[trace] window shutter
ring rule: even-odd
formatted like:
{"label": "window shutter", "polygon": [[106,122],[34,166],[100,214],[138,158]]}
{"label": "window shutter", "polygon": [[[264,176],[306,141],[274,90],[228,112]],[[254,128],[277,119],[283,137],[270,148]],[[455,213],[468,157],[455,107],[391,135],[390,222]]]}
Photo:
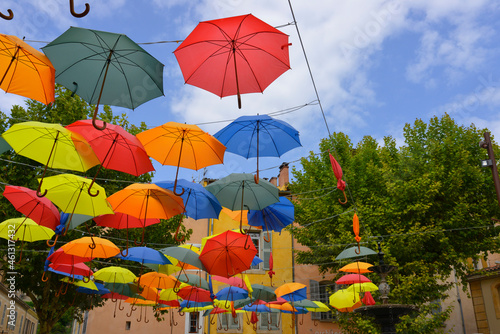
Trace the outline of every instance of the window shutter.
{"label": "window shutter", "polygon": [[[269,236],[270,241],[268,242],[264,241],[266,240],[261,239],[261,242],[263,246],[263,263],[262,263],[264,271],[265,270],[269,270],[269,261],[270,255],[272,251],[272,233],[270,233]],[[261,232],[264,233],[268,233],[265,231]]]}
{"label": "window shutter", "polygon": [[[310,300],[314,300],[319,301],[320,299],[319,286],[319,282],[314,280],[309,280],[310,298]],[[321,320],[321,313],[319,312],[311,312],[311,319],[314,320]]]}

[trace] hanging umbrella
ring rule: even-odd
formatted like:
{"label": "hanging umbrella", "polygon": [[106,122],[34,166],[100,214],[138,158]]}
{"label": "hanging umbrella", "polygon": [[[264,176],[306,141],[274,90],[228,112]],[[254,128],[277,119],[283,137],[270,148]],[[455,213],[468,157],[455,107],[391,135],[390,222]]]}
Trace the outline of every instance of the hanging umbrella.
{"label": "hanging umbrella", "polygon": [[178,297],[174,290],[175,289],[169,288],[171,289],[162,289],[159,294],[159,303],[160,303],[171,306],[180,306],[180,304],[178,301]]}
{"label": "hanging umbrella", "polygon": [[203,289],[193,286],[186,285],[186,286],[180,288],[177,294],[180,298],[184,299],[184,301],[199,302],[212,302],[212,299],[208,290]]}
{"label": "hanging umbrella", "polygon": [[[149,218],[164,219],[168,219],[178,214],[184,213],[184,206],[182,198],[175,196],[173,192],[162,188],[154,184],[144,184],[134,183],[108,197],[108,200],[114,211],[123,213],[146,220]],[[140,243],[135,241],[136,246],[143,244],[144,240],[145,225],[142,231],[142,238]]]}
{"label": "hanging umbrella", "polygon": [[313,301],[311,302],[315,304],[315,306],[308,307],[306,306],[305,308],[310,311],[313,312],[330,312],[331,310],[327,305],[321,302],[317,301]]}
{"label": "hanging umbrella", "polygon": [[64,252],[64,250],[65,249],[59,248],[47,257],[47,260],[51,262],[51,263],[64,264],[73,264],[87,262],[92,260],[92,258],[90,257],[82,257],[75,255],[68,254]]}
{"label": "hanging umbrella", "polygon": [[270,242],[269,231],[271,230],[279,233],[285,227],[294,222],[294,206],[292,202],[285,197],[280,197],[279,202],[272,204],[261,210],[250,210],[248,213],[248,223],[249,225],[261,227],[263,231],[268,231],[268,239],[264,241]]}
{"label": "hanging umbrella", "polygon": [[[234,173],[208,185],[206,189],[216,196],[222,206],[229,208],[231,210],[243,210],[244,208],[250,210],[261,210],[269,205],[279,201],[279,192],[278,188],[269,182],[261,179],[259,183],[255,183],[251,174],[242,174]],[[240,220],[240,230],[242,233],[242,220]]]}
{"label": "hanging umbrella", "polygon": [[[136,136],[131,134],[118,125],[110,124],[102,131],[94,128],[91,120],[80,120],[66,126],[66,129],[79,134],[89,143],[98,158],[100,162],[100,166],[92,181],[94,182],[102,167],[138,176],[155,170],[143,146]],[[89,193],[93,183],[92,182],[89,188]]]}
{"label": "hanging umbrella", "polygon": [[[213,194],[208,191],[200,184],[188,181],[183,179],[178,179],[177,184],[186,191],[181,196],[184,202],[185,210],[185,215],[196,220],[206,218],[218,218],[222,208],[217,199]],[[168,190],[175,191],[175,182],[163,181],[154,183],[157,185]],[[177,238],[178,233],[183,220],[181,220],[174,236],[179,241],[183,241],[185,238]]]}
{"label": "hanging umbrella", "polygon": [[177,287],[179,284],[176,279],[171,276],[163,274],[158,273],[153,271],[142,275],[137,278],[138,284],[156,288],[159,289],[167,289]]}
{"label": "hanging umbrella", "polygon": [[109,258],[114,256],[120,253],[120,249],[116,245],[110,241],[106,239],[101,238],[91,236],[93,237],[84,237],[70,241],[61,247],[62,251],[70,255],[74,255],[86,258]]}
{"label": "hanging umbrella", "polygon": [[361,246],[358,249],[358,246],[354,246],[346,249],[341,252],[336,258],[336,260],[339,260],[348,258],[352,258],[370,255],[377,254],[376,252],[369,248]]}
{"label": "hanging umbrella", "polygon": [[12,148],[0,135],[0,154],[1,154],[8,151],[12,149]]}
{"label": "hanging umbrella", "polygon": [[241,220],[243,225],[248,225],[248,214],[249,210],[237,210],[233,211],[225,207],[223,207],[221,212],[222,212],[228,216],[233,220],[238,222]]}
{"label": "hanging umbrella", "polygon": [[209,290],[209,284],[204,278],[199,275],[191,274],[180,274],[176,279],[180,282],[184,283],[207,290]]}
{"label": "hanging umbrella", "polygon": [[168,275],[171,275],[181,271],[181,267],[177,265],[178,261],[172,257],[166,256],[169,261],[173,263],[171,264],[162,265],[160,264],[149,264],[145,263],[144,265],[149,268],[157,272]]}
{"label": "hanging umbrella", "polygon": [[183,41],[174,52],[186,83],[204,89],[221,97],[237,95],[238,99],[238,107],[241,108],[241,99],[240,94],[263,92],[273,81],[290,68],[288,50],[289,43],[287,35],[250,14],[239,16],[201,22],[197,26]]}
{"label": "hanging umbrella", "polygon": [[109,266],[99,270],[94,273],[94,279],[100,281],[108,283],[131,283],[135,281],[136,277],[131,271],[125,268],[114,266]]}
{"label": "hanging umbrella", "polygon": [[179,261],[177,265],[181,268],[181,271],[185,269],[193,269],[199,268],[197,269],[206,270],[203,264],[199,258],[199,254],[189,248],[185,248],[177,246],[167,247],[159,250],[168,257],[171,257]]}
{"label": "hanging umbrella", "polygon": [[[58,124],[53,124],[30,121],[13,125],[1,135],[17,153],[45,165],[41,180],[43,181],[47,168],[53,168],[71,170],[82,172],[86,171],[100,162],[84,138],[77,134],[71,132]],[[41,182],[40,183],[37,192],[40,197],[46,194],[40,194]]]}
{"label": "hanging umbrella", "polygon": [[207,240],[199,257],[209,274],[227,277],[233,276],[250,268],[253,259],[257,253],[257,251],[249,235],[247,235],[231,231],[227,231]]}
{"label": "hanging umbrella", "polygon": [[364,294],[364,296],[361,300],[364,305],[375,305],[376,303],[370,291],[366,291]]}
{"label": "hanging umbrella", "polygon": [[374,291],[378,291],[379,289],[376,285],[371,282],[365,282],[363,283],[354,283],[350,285],[347,289],[349,291],[353,291],[359,293],[370,292]]}
{"label": "hanging umbrella", "polygon": [[372,281],[365,276],[360,274],[348,274],[343,276],[335,282],[337,283],[335,284],[346,284],[361,283],[370,282]]}
{"label": "hanging umbrella", "polygon": [[276,301],[277,297],[275,291],[270,287],[258,284],[252,284],[251,286],[253,290],[252,294],[252,298],[265,301],[267,302]]}
{"label": "hanging umbrella", "polygon": [[345,193],[346,183],[342,179],[343,174],[342,169],[340,165],[330,152],[329,154],[330,162],[331,162],[331,166],[335,176],[338,180],[337,184],[337,188],[343,192],[345,200],[343,202],[339,199],[340,204],[346,204],[347,202],[347,198]]}
{"label": "hanging umbrella", "polygon": [[307,286],[300,283],[293,282],[291,283],[285,283],[280,286],[275,290],[276,296],[288,301],[294,302],[295,301],[299,301],[307,298]]}
{"label": "hanging umbrella", "polygon": [[226,287],[217,292],[216,297],[218,300],[222,300],[231,301],[240,300],[248,298],[248,291],[244,289],[232,286],[228,287]]}
{"label": "hanging umbrella", "polygon": [[74,27],[70,27],[69,29],[42,49],[56,69],[56,82],[71,90],[87,102],[96,105],[92,120],[95,127],[102,130],[106,123],[101,128],[95,122],[98,110],[99,104],[118,106],[133,109],[142,104],[163,94],[163,65],[125,35]]}
{"label": "hanging umbrella", "polygon": [[42,226],[38,224],[30,218],[14,218],[3,221],[0,225],[0,237],[9,240],[22,240],[21,250],[18,261],[20,262],[22,258],[22,251],[24,242],[31,242],[50,239],[54,235],[54,231],[49,228]]}
{"label": "hanging umbrella", "polygon": [[230,277],[229,278],[215,275],[211,275],[211,277],[212,279],[222,283],[241,288],[246,289],[247,289],[245,282],[240,278],[236,276]]}
{"label": "hanging umbrella", "polygon": [[60,213],[52,202],[48,199],[44,197],[38,197],[35,191],[24,187],[8,185],[9,186],[5,186],[3,194],[16,209],[17,210],[36,222],[40,225],[47,227],[53,230],[59,225],[60,217]]}
{"label": "hanging umbrella", "polygon": [[259,174],[259,157],[278,157],[294,148],[301,146],[298,131],[286,122],[275,119],[267,115],[258,115],[254,116],[243,116],[239,117],[214,135],[219,141],[227,147],[227,151],[241,156],[247,159],[257,157],[257,174],[254,181],[258,184]]}
{"label": "hanging umbrella", "polygon": [[359,261],[355,261],[346,265],[339,269],[339,271],[346,272],[355,273],[359,274],[368,273],[373,272],[367,268],[373,266],[372,264],[364,262]]}
{"label": "hanging umbrella", "polygon": [[137,137],[143,144],[149,156],[164,165],[177,166],[173,192],[179,196],[184,193],[184,189],[177,193],[177,182],[178,172],[180,167],[196,170],[209,166],[223,163],[225,148],[218,140],[195,125],[185,124],[173,122],[169,122],[159,126],[145,131],[138,134]]}
{"label": "hanging umbrella", "polygon": [[358,307],[361,306],[360,298],[358,293],[353,296],[352,292],[345,289],[342,289],[337,291],[329,297],[329,304],[336,309],[341,312],[349,312]]}
{"label": "hanging umbrella", "polygon": [[55,96],[55,70],[50,61],[43,53],[35,49],[16,36],[0,34],[0,70],[0,88],[6,92],[15,94],[39,101],[47,105],[54,102]]}
{"label": "hanging umbrella", "polygon": [[92,281],[84,282],[86,281],[81,280],[77,280],[73,282],[71,281],[69,277],[64,277],[64,278],[60,280],[63,282],[72,284],[78,287],[80,287],[96,291],[100,290],[99,289],[96,284]]}
{"label": "hanging umbrella", "polygon": [[48,266],[53,269],[55,272],[65,274],[66,276],[73,277],[73,281],[76,276],[81,277],[90,277],[94,274],[92,270],[86,265],[84,263],[68,264],[63,264],[53,263]]}
{"label": "hanging umbrella", "polygon": [[171,264],[171,262],[167,259],[165,255],[159,251],[148,247],[134,247],[128,249],[128,253],[125,257],[121,254],[117,255],[117,257],[122,259],[141,263],[142,264],[148,263],[153,264]]}

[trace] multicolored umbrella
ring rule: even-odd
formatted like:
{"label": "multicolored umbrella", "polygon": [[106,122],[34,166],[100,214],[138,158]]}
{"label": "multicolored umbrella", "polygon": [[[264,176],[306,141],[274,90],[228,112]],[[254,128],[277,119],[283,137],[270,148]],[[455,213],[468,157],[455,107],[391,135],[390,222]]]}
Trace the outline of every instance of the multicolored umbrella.
{"label": "multicolored umbrella", "polygon": [[55,101],[55,70],[49,59],[41,52],[35,49],[22,40],[15,36],[10,35],[0,34],[0,67],[2,70],[0,73],[0,88],[6,92],[15,94],[39,101],[47,105]]}
{"label": "multicolored umbrella", "polygon": [[302,300],[307,298],[307,286],[301,283],[293,282],[289,283],[285,283],[276,288],[275,292],[277,297],[281,298],[287,301],[293,302]]}
{"label": "multicolored umbrella", "polygon": [[71,27],[65,32],[42,49],[56,69],[56,82],[71,90],[87,102],[96,106],[93,116],[93,123],[96,128],[103,130],[95,121],[100,104],[118,106],[133,109],[145,102],[163,95],[163,65],[142,48],[125,35],[75,27]]}
{"label": "multicolored umbrella", "polygon": [[204,89],[221,97],[237,95],[239,108],[241,108],[241,99],[240,94],[261,92],[279,76],[290,68],[288,50],[289,43],[287,35],[250,14],[201,22],[197,26],[183,41],[174,52],[184,77],[186,83]]}
{"label": "multicolored umbrella", "polygon": [[177,193],[177,182],[178,172],[180,167],[196,170],[209,166],[223,163],[225,148],[218,140],[195,125],[172,122],[168,122],[160,126],[145,131],[138,134],[137,137],[143,144],[149,156],[164,165],[177,166],[173,192],[179,196],[184,193],[184,189]]}
{"label": "multicolored umbrella", "polygon": [[219,131],[214,135],[219,141],[227,147],[227,151],[242,156],[247,159],[257,157],[257,173],[255,177],[255,182],[259,183],[259,157],[278,157],[294,148],[301,146],[298,131],[286,122],[275,119],[267,115],[258,115],[254,116],[241,116]]}

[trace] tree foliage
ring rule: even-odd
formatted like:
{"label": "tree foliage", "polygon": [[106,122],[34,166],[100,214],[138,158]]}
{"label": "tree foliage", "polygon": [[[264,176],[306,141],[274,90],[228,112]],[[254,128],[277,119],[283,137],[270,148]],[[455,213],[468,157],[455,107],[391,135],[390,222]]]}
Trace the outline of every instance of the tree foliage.
{"label": "tree foliage", "polygon": [[[62,276],[49,272],[47,282],[42,282],[41,278],[44,271],[44,265],[49,249],[44,241],[24,244],[23,259],[16,267],[16,288],[30,297],[39,318],[41,334],[64,330],[64,323],[75,319],[81,321],[85,311],[103,305],[102,299],[77,292],[75,286],[69,286],[66,294],[61,293],[67,288],[60,281]],[[12,124],[27,121],[35,121],[67,125],[77,120],[87,119],[94,109],[77,96],[71,96],[71,92],[59,86],[56,89],[56,100],[50,107],[29,99],[26,108],[14,106],[9,117],[0,112],[0,132],[7,130]],[[16,185],[36,189],[38,185],[37,180],[43,169],[41,164],[27,158],[17,155],[11,150],[0,155],[0,183],[2,190],[5,185]],[[59,239],[58,246],[77,238],[90,234],[108,238],[123,249],[127,235],[125,231],[97,227],[93,221],[88,221]],[[108,196],[134,182],[151,182],[153,174],[151,173],[137,177],[124,173],[103,168],[100,172],[97,182],[104,187]],[[146,231],[146,240],[151,245],[173,245],[179,243],[170,235],[177,227],[180,217],[175,217],[156,225],[149,226]],[[106,105],[99,116],[102,120],[119,125],[132,134],[147,130],[144,122],[139,126],[128,123],[125,113],[116,117]],[[0,199],[0,211],[5,219],[22,217],[3,195]],[[0,252],[0,262],[5,275],[7,271],[6,252],[3,246]],[[65,172],[86,176],[92,178],[96,173],[98,165],[83,173],[71,171]],[[130,229],[130,240],[140,239],[141,229]],[[95,270],[107,265],[106,262],[94,261],[89,265]],[[139,265],[126,267],[138,274],[143,270]],[[189,237],[191,232],[183,229],[180,234]],[[47,175],[62,172],[48,170]],[[60,319],[64,320],[62,326],[56,325]],[[70,308],[70,319],[66,319]]]}
{"label": "tree foliage", "polygon": [[[407,333],[442,331],[442,323],[450,310],[432,316],[432,302],[445,299],[452,284],[448,279],[453,271],[466,287],[465,279],[471,270],[466,259],[477,258],[499,250],[498,232],[490,219],[498,216],[499,210],[490,168],[480,168],[480,161],[487,158],[487,152],[478,145],[485,131],[472,126],[458,126],[448,114],[440,118],[434,117],[427,123],[419,119],[404,127],[404,145],[398,147],[394,138],[386,136],[382,145],[367,135],[355,147],[344,133],[336,133],[329,139],[323,140],[320,145],[321,154],[302,159],[302,170],[293,169],[295,180],[290,187],[295,194],[296,220],[300,226],[293,231],[300,243],[311,248],[298,254],[298,262],[319,265],[321,270],[335,272],[347,262],[334,261],[337,255],[354,241],[352,219],[355,212],[359,215],[362,244],[373,249],[377,247],[376,241],[381,241],[386,263],[397,266],[397,271],[389,275],[388,281],[391,286],[390,303],[417,304],[421,310],[419,318],[405,317],[399,329]],[[346,181],[349,203],[343,206],[336,200],[342,196],[335,186],[336,181],[330,165],[328,151],[332,152],[342,167]],[[341,322],[344,327],[354,333],[354,329],[362,327],[362,320],[351,316]],[[367,259],[377,265],[377,257]],[[372,274],[372,279],[377,283],[378,277]]]}

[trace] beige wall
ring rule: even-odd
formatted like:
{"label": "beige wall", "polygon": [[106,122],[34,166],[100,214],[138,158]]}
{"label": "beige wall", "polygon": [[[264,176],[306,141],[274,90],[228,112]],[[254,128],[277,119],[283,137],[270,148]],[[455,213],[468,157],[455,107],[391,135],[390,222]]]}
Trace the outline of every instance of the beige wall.
{"label": "beige wall", "polygon": [[[36,333],[36,329],[38,324],[38,319],[34,310],[32,309],[16,295],[15,299],[10,298],[8,288],[2,283],[0,283],[0,333],[7,333],[18,334],[28,333],[26,334]],[[9,307],[15,312],[17,312],[17,317],[15,321],[15,328],[9,327],[9,317],[10,312]],[[15,302],[11,308],[12,299]],[[8,285],[8,282],[4,283]]]}

